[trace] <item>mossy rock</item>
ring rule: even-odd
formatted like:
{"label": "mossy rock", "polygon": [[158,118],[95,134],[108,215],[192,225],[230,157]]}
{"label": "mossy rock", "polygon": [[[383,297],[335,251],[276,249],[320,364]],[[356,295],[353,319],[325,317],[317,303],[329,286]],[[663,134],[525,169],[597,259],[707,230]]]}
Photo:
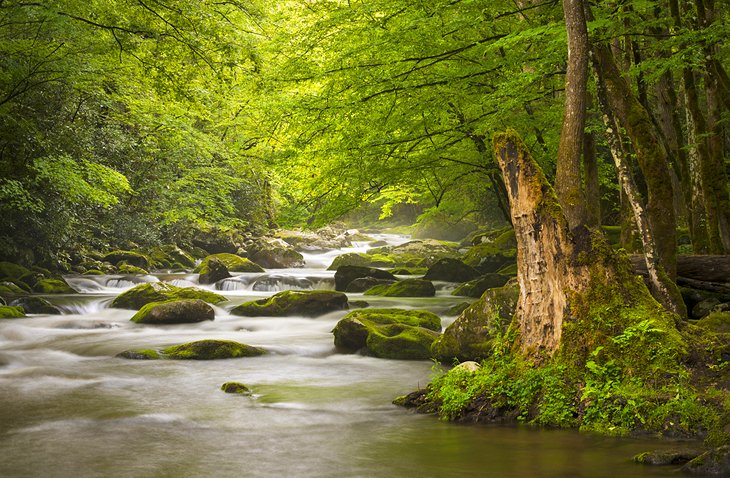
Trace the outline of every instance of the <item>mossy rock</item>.
{"label": "mossy rock", "polygon": [[267,352],[263,349],[229,340],[217,340],[207,339],[169,347],[162,350],[164,358],[180,360],[210,360],[260,356]]}
{"label": "mossy rock", "polygon": [[0,264],[0,278],[11,278],[18,279],[27,274],[31,272],[30,270],[21,265],[9,262],[3,261]]}
{"label": "mossy rock", "polygon": [[19,306],[10,306],[4,305],[0,307],[0,319],[4,319],[21,318],[26,316],[25,312],[23,308]]}
{"label": "mossy rock", "polygon": [[328,270],[339,270],[340,267],[345,266],[355,266],[375,268],[378,267],[393,267],[396,265],[396,261],[392,258],[386,255],[380,254],[352,253],[347,253],[336,257],[328,268]]}
{"label": "mossy rock", "polygon": [[26,313],[56,315],[60,315],[61,311],[47,300],[40,297],[32,296],[28,296],[24,297],[21,297],[11,301],[9,305],[22,307]]}
{"label": "mossy rock", "polygon": [[717,333],[730,333],[730,312],[712,312],[704,318],[696,322],[696,325]]}
{"label": "mossy rock", "polygon": [[138,252],[120,250],[116,250],[104,255],[103,260],[111,263],[117,265],[121,262],[144,269],[149,269],[151,265],[148,257]]}
{"label": "mossy rock", "polygon": [[221,385],[221,390],[227,393],[232,394],[251,395],[252,393],[250,389],[245,385],[241,383],[237,382],[227,382]]}
{"label": "mossy rock", "polygon": [[656,466],[679,465],[684,464],[704,453],[700,450],[694,449],[687,449],[663,450],[657,451],[639,453],[632,458],[634,462],[646,465]]}
{"label": "mossy rock", "polygon": [[391,258],[394,262],[393,267],[405,267],[409,268],[418,267],[423,267],[428,268],[440,259],[447,257],[455,258],[459,256],[457,244],[444,241],[432,240],[414,240],[400,245],[375,248],[368,250],[368,255],[384,255]]}
{"label": "mossy rock", "polygon": [[361,293],[366,291],[376,286],[387,285],[393,284],[396,281],[385,279],[380,279],[372,277],[362,277],[354,280],[349,283],[346,288],[345,292],[352,293]]}
{"label": "mossy rock", "polygon": [[118,272],[124,274],[145,275],[149,274],[148,270],[123,262],[118,265]]}
{"label": "mossy rock", "polygon": [[481,275],[477,270],[461,261],[457,259],[449,258],[443,258],[438,261],[429,268],[423,278],[427,280],[437,281],[462,282],[473,280]]}
{"label": "mossy rock", "polygon": [[231,277],[231,276],[225,264],[217,258],[213,257],[208,260],[205,265],[201,268],[201,272],[198,280],[200,284],[212,284],[224,279]]}
{"label": "mossy rock", "polygon": [[464,256],[464,263],[478,270],[483,273],[495,272],[511,264],[516,264],[516,250],[503,251],[496,248],[491,244],[481,244],[476,246],[471,247]]}
{"label": "mossy rock", "polygon": [[241,272],[252,273],[265,272],[262,267],[247,259],[232,253],[219,253],[205,257],[199,265],[195,268],[194,272],[202,274],[206,274],[208,271],[208,262],[214,258],[224,264],[228,271],[233,272]]}
{"label": "mossy rock", "polygon": [[482,297],[467,308],[460,315],[433,344],[431,352],[435,358],[445,363],[450,363],[455,359],[462,361],[478,361],[489,356],[492,351],[494,338],[503,334],[509,325],[515,312],[519,293],[519,287],[515,285],[487,290]]}
{"label": "mossy rock", "polygon": [[75,290],[70,287],[64,280],[60,279],[40,279],[35,285],[33,289],[35,292],[47,294],[70,294],[75,293]]}
{"label": "mossy rock", "polygon": [[432,282],[422,279],[406,279],[387,285],[377,285],[367,290],[364,295],[373,295],[389,297],[432,297],[436,295],[436,290]]}
{"label": "mossy rock", "polygon": [[730,445],[726,444],[706,452],[688,462],[681,470],[686,473],[705,476],[730,476]]}
{"label": "mossy rock", "polygon": [[169,245],[157,246],[152,248],[147,251],[147,254],[154,263],[156,267],[174,268],[174,264],[178,264],[186,268],[195,268],[195,260],[192,255],[186,252],[174,244]]}
{"label": "mossy rock", "polygon": [[173,300],[161,302],[154,302],[144,305],[130,320],[135,323],[152,324],[171,324],[194,323],[205,321],[214,320],[215,313],[212,307],[204,301],[199,299],[184,299],[180,300]]}
{"label": "mossy rock", "polygon": [[102,275],[106,274],[102,271],[97,269],[89,269],[84,272],[83,275]]}
{"label": "mossy rock", "polygon": [[512,276],[512,277],[516,276],[518,271],[517,268],[517,264],[515,261],[514,263],[510,263],[506,265],[505,265],[498,270],[497,273],[504,275]]}
{"label": "mossy rock", "polygon": [[338,322],[333,331],[335,345],[340,351],[349,352],[363,351],[368,354],[381,358],[400,359],[426,359],[430,357],[430,346],[437,337],[441,327],[440,318],[431,312],[420,310],[388,309],[368,309],[354,311]]}
{"label": "mossy rock", "polygon": [[477,298],[481,297],[486,290],[504,286],[511,277],[497,273],[489,273],[479,277],[476,279],[463,283],[452,292],[452,295],[457,296],[461,296]]}
{"label": "mossy rock", "polygon": [[[299,268],[304,267],[305,262],[302,254],[294,249],[283,241],[279,240],[262,244],[250,253],[251,260],[257,264],[265,268]],[[283,244],[278,244],[279,241]]]}
{"label": "mossy rock", "polygon": [[335,282],[335,290],[340,291],[345,291],[351,282],[359,278],[371,277],[377,279],[396,281],[397,279],[394,275],[386,271],[377,268],[357,266],[347,265],[343,265],[338,268],[334,276]]}
{"label": "mossy rock", "polygon": [[303,316],[312,317],[334,311],[348,309],[348,300],[346,295],[340,292],[323,290],[305,291],[286,290],[275,294],[268,298],[247,302],[238,306],[231,310],[232,314],[252,317],[261,316]]}
{"label": "mossy rock", "polygon": [[130,309],[137,310],[152,302],[162,302],[177,299],[199,299],[212,304],[217,304],[227,300],[225,297],[211,292],[191,287],[185,288],[176,287],[170,284],[159,282],[141,284],[126,291],[115,298],[111,303],[111,307],[115,308]]}
{"label": "mossy rock", "polygon": [[396,268],[388,269],[388,272],[395,275],[408,275],[406,276],[415,275],[423,275],[427,273],[428,268],[424,267],[398,267]]}
{"label": "mossy rock", "polygon": [[161,358],[160,354],[157,350],[151,349],[133,349],[131,350],[124,351],[116,355],[117,357],[122,358],[134,360],[156,360]]}
{"label": "mossy rock", "polygon": [[0,294],[19,295],[23,295],[29,292],[20,287],[14,282],[9,280],[4,281],[0,282]]}

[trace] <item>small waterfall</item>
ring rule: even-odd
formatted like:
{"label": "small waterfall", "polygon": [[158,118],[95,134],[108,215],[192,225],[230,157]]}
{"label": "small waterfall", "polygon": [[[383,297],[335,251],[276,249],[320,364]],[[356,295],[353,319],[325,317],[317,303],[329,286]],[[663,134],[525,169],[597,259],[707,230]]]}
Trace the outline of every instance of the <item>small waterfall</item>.
{"label": "small waterfall", "polygon": [[259,278],[255,281],[252,288],[255,291],[259,291],[276,292],[286,290],[311,290],[315,287],[313,283],[309,278],[283,275],[270,275]]}

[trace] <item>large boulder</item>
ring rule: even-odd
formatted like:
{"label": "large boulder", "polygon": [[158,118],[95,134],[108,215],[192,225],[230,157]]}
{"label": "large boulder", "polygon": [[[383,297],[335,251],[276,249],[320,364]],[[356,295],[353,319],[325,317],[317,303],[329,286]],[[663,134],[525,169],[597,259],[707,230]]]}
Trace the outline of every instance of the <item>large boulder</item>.
{"label": "large boulder", "polygon": [[436,295],[436,290],[432,282],[422,279],[410,278],[390,284],[377,285],[367,290],[364,295],[375,295],[389,297],[432,297]]}
{"label": "large boulder", "polygon": [[312,317],[334,311],[348,309],[348,300],[346,295],[340,292],[323,290],[305,291],[286,290],[275,294],[268,298],[247,302],[238,306],[231,310],[231,314],[246,316],[303,316]]}
{"label": "large boulder", "polygon": [[395,280],[384,279],[380,279],[373,277],[362,277],[354,280],[349,283],[346,288],[345,292],[352,293],[361,293],[366,291],[376,286],[383,285],[389,285],[395,283]]}
{"label": "large boulder", "polygon": [[116,250],[104,255],[103,260],[115,265],[119,265],[121,262],[143,269],[149,269],[151,265],[149,258],[141,253],[132,251]]}
{"label": "large boulder", "polygon": [[508,265],[516,262],[516,242],[514,230],[510,229],[503,232],[498,236],[493,238],[489,236],[482,236],[481,241],[476,244],[467,251],[464,257],[464,262],[484,273],[495,272]]}
{"label": "large boulder", "polygon": [[215,340],[207,339],[169,347],[162,350],[163,358],[183,360],[203,360],[224,359],[246,357],[251,357],[263,355],[267,352],[260,348],[228,340]]}
{"label": "large boulder", "polygon": [[196,273],[204,274],[208,272],[208,263],[214,259],[219,261],[225,265],[228,271],[233,272],[248,272],[252,273],[265,272],[262,267],[246,258],[230,253],[220,253],[207,256],[202,261],[195,269]]}
{"label": "large boulder", "polygon": [[456,244],[433,240],[414,240],[399,245],[374,248],[368,250],[368,254],[386,256],[391,258],[395,264],[393,267],[429,267],[439,260],[446,257],[450,257],[454,258],[458,257],[458,248]]}
{"label": "large boulder", "polygon": [[0,319],[19,318],[25,317],[25,312],[23,308],[18,306],[10,306],[2,305],[0,308]]}
{"label": "large boulder", "polygon": [[36,296],[28,296],[15,299],[8,305],[22,307],[26,313],[56,315],[60,315],[61,311],[47,300]]}
{"label": "large boulder", "polygon": [[430,358],[430,346],[439,335],[441,328],[440,318],[431,312],[420,310],[388,309],[367,309],[354,311],[339,321],[333,330],[334,342],[338,350],[351,353],[360,351],[379,358],[402,359],[425,359]]}
{"label": "large boulder", "polygon": [[191,287],[183,288],[161,282],[155,282],[141,284],[126,291],[115,298],[111,303],[111,307],[115,308],[130,309],[136,310],[152,302],[162,302],[177,299],[199,299],[212,304],[216,304],[227,300],[225,297],[211,292]]}
{"label": "large boulder", "polygon": [[36,292],[46,294],[70,294],[75,293],[75,290],[70,287],[63,279],[60,278],[56,279],[42,279],[37,282],[32,289]]}
{"label": "large boulder", "polygon": [[345,291],[350,283],[356,279],[360,278],[369,277],[380,279],[396,281],[397,279],[393,274],[376,268],[357,266],[345,265],[338,268],[335,274],[335,289],[338,291]]}
{"label": "large boulder", "polygon": [[178,266],[185,268],[191,269],[195,267],[195,260],[192,255],[173,244],[157,246],[155,246],[146,251],[146,255],[153,261],[155,267],[166,268],[175,268]]}
{"label": "large boulder", "polygon": [[730,312],[713,312],[697,322],[696,325],[697,325],[713,332],[720,333],[730,333]]}
{"label": "large boulder", "polygon": [[162,302],[154,302],[147,304],[140,309],[130,320],[135,323],[154,324],[170,324],[193,323],[210,320],[214,320],[215,313],[212,307],[204,301],[199,299],[184,299],[182,300],[173,300]]}
{"label": "large boulder", "polygon": [[304,266],[304,257],[290,245],[281,239],[268,239],[266,240],[261,240],[249,248],[249,256],[253,262],[265,268],[299,268]]}
{"label": "large boulder", "polygon": [[516,285],[509,285],[504,287],[487,290],[481,298],[466,309],[444,332],[432,345],[432,356],[445,363],[451,363],[454,358],[460,361],[479,361],[489,356],[492,351],[492,340],[498,335],[503,333],[509,325],[515,312],[520,288]]}
{"label": "large boulder", "polygon": [[466,282],[475,279],[481,275],[477,270],[461,261],[457,259],[449,258],[444,258],[439,260],[429,268],[427,272],[424,276],[424,279],[429,280],[456,282]]}
{"label": "large boulder", "polygon": [[463,296],[477,298],[481,297],[486,290],[504,286],[509,281],[510,276],[497,273],[489,273],[479,277],[476,279],[463,283],[452,292],[452,295],[459,296]]}
{"label": "large boulder", "polygon": [[207,262],[205,266],[201,268],[201,272],[198,281],[201,284],[211,284],[223,279],[230,278],[231,276],[225,264],[219,258],[212,257]]}
{"label": "large boulder", "polygon": [[343,266],[351,266],[370,267],[374,268],[379,267],[394,267],[397,265],[395,260],[387,255],[379,254],[357,253],[346,253],[336,257],[328,268],[328,270],[337,270]]}
{"label": "large boulder", "polygon": [[25,275],[29,274],[31,271],[23,266],[15,263],[0,261],[0,279],[7,278],[19,279]]}
{"label": "large boulder", "polygon": [[681,468],[683,472],[691,474],[706,476],[730,476],[730,443],[716,448],[712,449],[693,459]]}
{"label": "large boulder", "polygon": [[200,248],[206,251],[210,254],[226,253],[237,254],[244,250],[245,241],[245,237],[235,230],[227,228],[210,226],[202,226],[193,232],[192,242],[195,247]]}

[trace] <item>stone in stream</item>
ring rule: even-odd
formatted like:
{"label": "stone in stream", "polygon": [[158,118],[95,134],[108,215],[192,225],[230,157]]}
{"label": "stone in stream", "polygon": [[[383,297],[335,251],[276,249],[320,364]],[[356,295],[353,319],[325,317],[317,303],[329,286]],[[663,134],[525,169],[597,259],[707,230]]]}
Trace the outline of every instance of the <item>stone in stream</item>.
{"label": "stone in stream", "polygon": [[263,238],[253,244],[250,248],[250,258],[257,264],[265,268],[299,268],[304,267],[305,262],[303,256],[286,242],[284,240],[276,238]]}
{"label": "stone in stream", "polygon": [[346,288],[345,292],[352,293],[360,293],[364,292],[373,287],[380,285],[389,285],[394,283],[395,281],[388,279],[380,279],[373,277],[362,277],[354,280],[349,283]]}
{"label": "stone in stream", "polygon": [[436,295],[436,290],[432,282],[427,280],[414,278],[407,279],[390,284],[377,285],[365,291],[365,295],[372,295],[388,297],[432,297]]}
{"label": "stone in stream", "polygon": [[681,470],[686,473],[705,476],[722,476],[726,477],[730,476],[730,445],[727,444],[710,450],[693,459],[683,466]]}
{"label": "stone in stream", "polygon": [[244,303],[231,310],[232,314],[252,317],[265,316],[302,316],[313,317],[334,311],[348,309],[348,300],[346,295],[341,292],[323,290],[307,291],[299,291],[287,290],[275,294],[271,297]]}
{"label": "stone in stream", "polygon": [[0,319],[4,319],[21,318],[26,316],[23,308],[18,306],[8,306],[4,305],[0,307]]}
{"label": "stone in stream", "polygon": [[118,250],[109,253],[104,256],[103,260],[115,265],[119,265],[121,262],[143,269],[149,269],[151,265],[148,257],[138,252]]}
{"label": "stone in stream", "polygon": [[41,279],[37,281],[33,288],[35,292],[47,294],[71,294],[77,292],[69,286],[63,279],[59,278],[57,279]]}
{"label": "stone in stream", "polygon": [[201,270],[198,281],[201,284],[211,284],[223,279],[230,278],[231,276],[225,264],[220,260],[218,258],[212,257]]}
{"label": "stone in stream", "polygon": [[60,310],[45,299],[34,296],[28,296],[24,297],[21,297],[11,301],[9,305],[22,307],[26,313],[39,314],[58,315],[62,314]]}
{"label": "stone in stream", "polygon": [[138,285],[126,291],[115,298],[110,305],[113,308],[131,309],[136,310],[151,302],[161,302],[176,299],[199,299],[212,304],[216,304],[227,300],[225,297],[208,291],[191,287],[184,288],[178,287],[162,282],[152,282]]}
{"label": "stone in stream", "polygon": [[472,280],[480,276],[480,273],[472,267],[457,259],[449,258],[444,258],[439,260],[429,268],[424,277],[427,280],[432,280],[454,282],[464,282]]}
{"label": "stone in stream", "polygon": [[206,256],[194,271],[195,272],[201,274],[208,274],[208,263],[212,260],[217,260],[223,263],[229,272],[246,272],[250,273],[265,272],[262,267],[248,259],[231,253],[220,253]]}
{"label": "stone in stream", "polygon": [[397,279],[394,275],[386,271],[372,267],[368,267],[348,265],[344,265],[337,268],[334,278],[335,278],[335,290],[340,291],[345,291],[350,283],[356,279],[360,278],[371,277],[377,279],[396,281]]}
{"label": "stone in stream", "polygon": [[245,385],[239,382],[227,382],[221,385],[221,390],[227,393],[232,394],[251,395],[252,393],[250,389]]}
{"label": "stone in stream", "polygon": [[340,351],[352,353],[362,351],[369,355],[381,358],[398,359],[430,359],[430,349],[433,342],[439,335],[441,328],[440,318],[431,312],[420,310],[388,309],[365,309],[351,312],[337,323],[333,331],[335,345]]}
{"label": "stone in stream", "polygon": [[467,282],[463,283],[452,292],[452,295],[459,296],[463,296],[477,298],[481,297],[486,290],[504,286],[509,281],[510,276],[497,273],[489,273]]}
{"label": "stone in stream", "polygon": [[260,356],[266,353],[264,349],[228,340],[216,340],[208,339],[178,345],[169,347],[162,350],[163,358],[182,360],[210,360]]}
{"label": "stone in stream", "polygon": [[702,454],[703,450],[691,449],[677,449],[673,450],[664,450],[640,453],[633,457],[633,461],[637,463],[654,466],[681,465],[686,463]]}
{"label": "stone in stream", "polygon": [[215,313],[212,307],[204,301],[199,299],[188,299],[176,300],[174,299],[169,301],[149,303],[142,307],[130,320],[135,323],[152,324],[171,324],[194,323],[210,320],[214,320]]}

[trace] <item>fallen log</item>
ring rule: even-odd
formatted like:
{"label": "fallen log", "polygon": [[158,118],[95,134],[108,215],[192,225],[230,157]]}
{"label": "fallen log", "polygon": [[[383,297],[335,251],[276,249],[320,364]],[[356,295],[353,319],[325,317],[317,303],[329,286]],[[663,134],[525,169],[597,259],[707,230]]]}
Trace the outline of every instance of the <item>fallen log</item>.
{"label": "fallen log", "polygon": [[[677,275],[682,278],[698,281],[722,284],[730,284],[730,255],[679,255],[677,258]],[[646,266],[643,255],[631,255],[630,258],[636,272],[643,275],[647,274]]]}

